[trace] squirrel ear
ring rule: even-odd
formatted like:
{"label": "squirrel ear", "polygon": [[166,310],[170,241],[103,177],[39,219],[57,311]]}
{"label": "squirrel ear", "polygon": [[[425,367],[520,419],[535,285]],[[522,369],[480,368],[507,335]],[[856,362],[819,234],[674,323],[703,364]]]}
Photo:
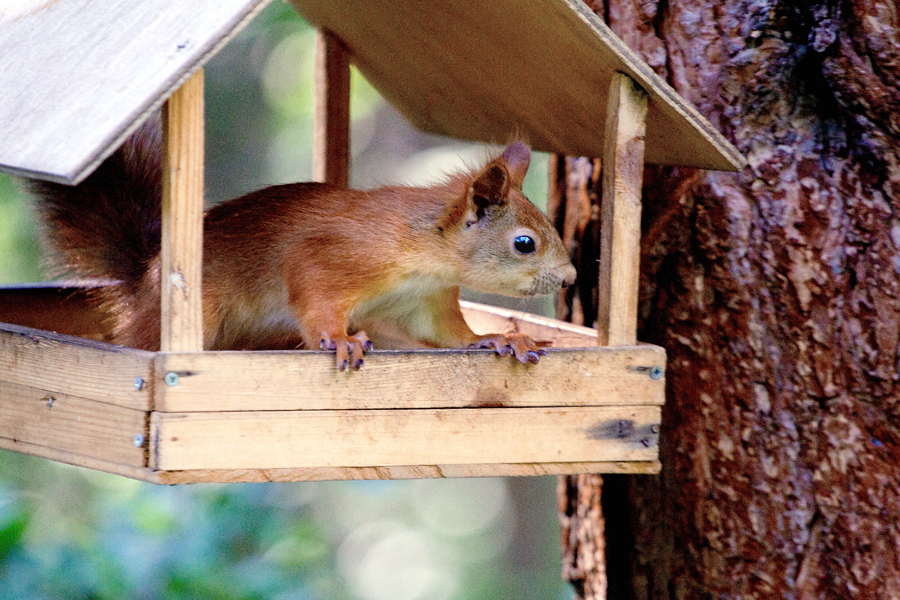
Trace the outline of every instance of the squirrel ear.
{"label": "squirrel ear", "polygon": [[510,179],[509,173],[504,165],[498,162],[492,162],[480,173],[470,187],[472,200],[480,217],[482,212],[490,206],[507,204]]}
{"label": "squirrel ear", "polygon": [[501,157],[506,166],[511,179],[511,183],[516,189],[521,189],[522,184],[529,167],[531,150],[528,144],[521,141],[515,141],[507,147]]}

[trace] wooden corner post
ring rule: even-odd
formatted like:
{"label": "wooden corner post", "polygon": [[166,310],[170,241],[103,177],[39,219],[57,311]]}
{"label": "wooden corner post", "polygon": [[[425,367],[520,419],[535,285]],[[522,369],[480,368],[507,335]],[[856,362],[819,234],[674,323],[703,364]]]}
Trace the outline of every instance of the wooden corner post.
{"label": "wooden corner post", "polygon": [[163,109],[163,175],[161,259],[161,351],[202,351],[202,303],[201,296],[204,189],[204,84],[203,71],[199,70],[178,89],[166,102]]}
{"label": "wooden corner post", "polygon": [[627,75],[615,72],[610,88],[607,109],[602,162],[601,231],[598,318],[598,340],[601,345],[632,345],[636,343],[640,254],[641,220],[641,192],[644,163],[644,143],[647,109],[647,94]]}
{"label": "wooden corner post", "polygon": [[[640,259],[641,217],[641,193],[644,162],[644,143],[647,109],[647,95],[627,74],[615,73],[610,84],[603,146],[601,196],[601,235],[598,308],[598,344],[614,346],[633,345],[637,343],[637,317]],[[587,600],[606,600],[607,586],[605,524],[601,507],[603,477],[599,475],[583,475],[574,480],[578,510],[587,512],[578,515],[576,529],[567,533],[579,539],[577,544],[568,543],[576,554],[563,562],[572,565],[570,574],[564,570],[564,576],[571,581],[579,581],[587,585],[582,596]],[[560,489],[565,490],[566,479],[562,479]],[[561,492],[561,498],[569,497]]]}
{"label": "wooden corner post", "polygon": [[315,78],[314,141],[313,174],[315,180],[347,188],[349,181],[350,139],[350,73],[349,52],[341,40],[328,30],[319,30],[317,34]]}

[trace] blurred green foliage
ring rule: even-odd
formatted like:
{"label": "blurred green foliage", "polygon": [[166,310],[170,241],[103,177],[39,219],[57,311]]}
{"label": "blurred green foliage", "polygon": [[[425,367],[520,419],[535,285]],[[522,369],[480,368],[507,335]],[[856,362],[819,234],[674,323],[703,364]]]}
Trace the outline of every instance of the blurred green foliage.
{"label": "blurred green foliage", "polygon": [[[0,450],[0,599],[33,600],[181,599],[368,600],[519,600],[565,598],[571,596],[561,580],[554,478],[210,485],[161,487]],[[207,196],[214,202],[271,184],[311,178],[313,30],[286,4],[274,2],[206,66]],[[395,182],[416,183],[459,165],[477,163],[492,150],[414,131],[354,70],[352,82],[353,183],[362,187]],[[0,174],[0,284],[41,279],[36,228],[26,201],[11,177]],[[525,191],[540,206],[546,195],[546,156],[535,155]]]}

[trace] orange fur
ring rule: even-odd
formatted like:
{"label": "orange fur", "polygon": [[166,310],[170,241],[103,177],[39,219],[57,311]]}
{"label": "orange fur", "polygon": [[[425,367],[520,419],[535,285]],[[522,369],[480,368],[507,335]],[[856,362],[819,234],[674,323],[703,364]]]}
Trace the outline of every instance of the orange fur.
{"label": "orange fur", "polygon": [[[397,332],[423,346],[460,347],[475,345],[494,348],[502,354],[512,351],[519,360],[536,362],[541,352],[532,340],[517,334],[475,335],[464,321],[458,305],[460,285],[513,296],[552,292],[574,280],[575,272],[554,228],[520,191],[529,160],[529,148],[519,141],[475,172],[458,174],[428,188],[388,187],[367,191],[341,189],[323,184],[303,183],[269,187],[223,203],[206,212],[204,224],[203,295],[204,347],[208,349],[294,348],[302,343],[335,351],[339,368],[362,366],[364,352],[370,345],[364,329],[376,337]],[[52,185],[37,186],[47,220],[48,239],[57,240],[57,253],[64,257],[63,263],[95,276],[105,270],[125,280],[109,304],[118,316],[118,341],[142,348],[159,348],[158,239],[122,258],[130,270],[98,262],[85,269],[83,247],[98,248],[115,259],[116,249],[79,228],[74,217],[90,207],[91,188],[102,183],[89,177],[77,194]],[[130,194],[112,190],[117,202],[156,200],[155,191]],[[159,235],[152,223],[119,232],[120,236]],[[121,151],[130,157],[148,145],[142,142]],[[526,241],[516,245],[519,235],[533,239],[533,252]],[[89,205],[75,207],[73,197]]]}

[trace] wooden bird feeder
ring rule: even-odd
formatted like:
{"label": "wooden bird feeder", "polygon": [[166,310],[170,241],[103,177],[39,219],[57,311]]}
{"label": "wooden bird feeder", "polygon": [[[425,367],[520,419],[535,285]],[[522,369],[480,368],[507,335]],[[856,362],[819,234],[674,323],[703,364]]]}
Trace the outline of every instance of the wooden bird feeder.
{"label": "wooden bird feeder", "polygon": [[517,329],[554,344],[547,358],[527,367],[484,350],[373,350],[361,372],[337,373],[331,354],[310,351],[204,352],[201,347],[200,281],[203,192],[203,63],[266,4],[258,0],[167,0],[150,5],[103,0],[57,0],[0,22],[0,163],[0,170],[74,184],[84,178],[154,111],[164,104],[163,300],[162,351],[147,352],[105,343],[105,321],[87,301],[91,283],[22,286],[0,290],[0,447],[157,483],[563,474],[584,472],[651,473],[659,469],[657,442],[665,382],[665,351],[636,341],[642,168],[645,161],[717,169],[739,169],[744,158],[693,109],[632,53],[579,0],[405,2],[292,0],[301,14],[320,29],[317,86],[315,173],[322,180],[346,183],[349,163],[349,65],[352,61],[382,94],[424,130],[467,139],[504,142],[516,131],[540,150],[603,157],[600,330],[469,303],[463,309],[475,331]]}

